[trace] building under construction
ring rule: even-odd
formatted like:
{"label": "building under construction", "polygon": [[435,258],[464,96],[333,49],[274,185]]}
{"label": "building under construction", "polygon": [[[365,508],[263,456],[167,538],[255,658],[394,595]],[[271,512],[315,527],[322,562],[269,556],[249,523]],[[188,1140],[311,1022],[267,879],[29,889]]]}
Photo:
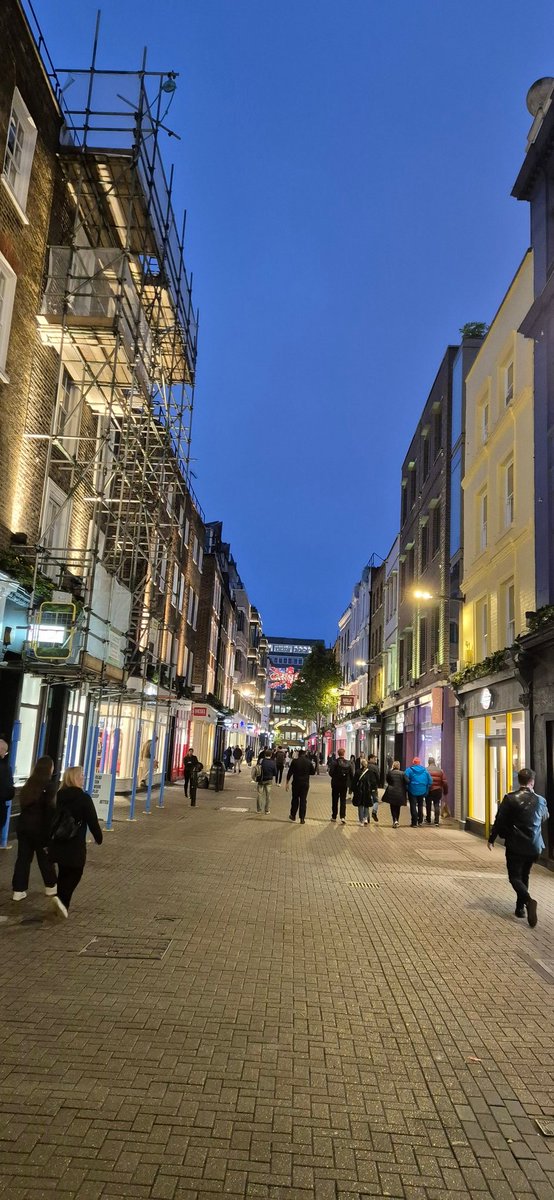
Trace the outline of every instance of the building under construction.
{"label": "building under construction", "polygon": [[3,447],[9,460],[0,491],[0,606],[4,632],[0,724],[11,740],[17,775],[26,775],[37,753],[50,753],[60,764],[84,760],[89,786],[96,772],[109,773],[120,791],[143,781],[149,790],[181,760],[189,722],[204,541],[203,517],[190,485],[189,466],[198,324],[184,253],[184,221],[177,223],[172,204],[172,173],[164,170],[161,153],[177,81],[175,74],[149,71],[145,54],[138,71],[117,73],[98,69],[98,26],[89,68],[57,72],[50,62],[31,5],[9,0],[2,22],[0,117],[6,148],[0,195],[0,303],[22,340],[16,357],[13,336],[3,362],[0,335],[0,407],[12,414]]}

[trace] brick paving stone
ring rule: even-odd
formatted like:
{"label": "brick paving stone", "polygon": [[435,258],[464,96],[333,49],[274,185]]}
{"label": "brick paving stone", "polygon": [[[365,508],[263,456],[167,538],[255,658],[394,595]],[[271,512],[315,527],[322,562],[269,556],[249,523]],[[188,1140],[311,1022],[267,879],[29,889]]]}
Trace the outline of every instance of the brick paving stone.
{"label": "brick paving stone", "polygon": [[[522,1012],[549,1012],[554,992],[532,962],[554,960],[554,877],[535,870],[541,921],[535,932],[512,919],[513,902],[500,855],[489,856],[483,843],[451,828],[391,831],[385,809],[380,825],[360,833],[349,813],[346,827],[329,824],[329,782],[323,774],[311,787],[306,826],[290,826],[284,789],[276,790],[270,818],[222,811],[224,805],[253,808],[253,789],[247,777],[227,779],[224,794],[203,793],[195,810],[183,804],[181,788],[167,788],[165,808],[129,826],[124,805],[117,804],[114,835],[92,851],[67,924],[50,918],[35,874],[24,907],[14,912],[9,889],[14,854],[0,856],[3,1018],[0,1028],[0,1197],[4,1200],[208,1200],[225,1195],[263,1200],[365,1200],[386,1195],[393,1200],[553,1200],[554,1157],[534,1118],[554,1116],[550,1030],[522,1024],[513,1011],[514,980]],[[171,944],[163,960],[88,957],[78,952],[98,935],[143,939],[166,937]],[[351,881],[378,883],[377,889],[351,888]],[[41,924],[21,924],[29,916],[45,917]]]}

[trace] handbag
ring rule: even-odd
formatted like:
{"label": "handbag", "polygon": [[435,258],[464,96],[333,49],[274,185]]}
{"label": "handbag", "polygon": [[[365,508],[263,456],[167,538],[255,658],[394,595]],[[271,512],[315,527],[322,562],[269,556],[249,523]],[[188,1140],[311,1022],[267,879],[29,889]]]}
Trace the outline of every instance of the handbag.
{"label": "handbag", "polygon": [[78,834],[82,827],[82,822],[76,820],[67,808],[60,808],[55,815],[50,830],[50,834],[49,841],[54,843],[67,842],[73,840]]}

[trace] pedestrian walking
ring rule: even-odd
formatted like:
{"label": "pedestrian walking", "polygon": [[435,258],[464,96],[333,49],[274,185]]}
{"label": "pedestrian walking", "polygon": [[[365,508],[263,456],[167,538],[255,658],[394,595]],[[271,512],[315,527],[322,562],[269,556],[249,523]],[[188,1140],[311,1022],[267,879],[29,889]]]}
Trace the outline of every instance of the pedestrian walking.
{"label": "pedestrian walking", "polygon": [[361,827],[368,826],[370,808],[373,802],[371,787],[371,781],[368,766],[368,761],[364,756],[360,756],[359,766],[355,771],[352,781],[352,802],[358,811],[358,822]]}
{"label": "pedestrian walking", "polygon": [[372,800],[372,809],[371,816],[374,822],[378,824],[378,816],[379,798],[378,791],[380,783],[380,778],[378,766],[378,760],[376,755],[372,754],[368,758],[368,770],[370,778],[370,785]]}
{"label": "pedestrian walking", "polygon": [[84,774],[82,767],[74,765],[65,771],[62,780],[62,785],[58,793],[48,850],[49,859],[58,865],[57,895],[51,897],[56,915],[67,918],[72,896],[82,877],[86,861],[86,841],[87,829],[91,833],[96,843],[100,845],[104,839],[91,796],[83,790]]}
{"label": "pedestrian walking", "polygon": [[334,766],[337,760],[337,757],[333,751],[327,758],[327,770],[329,775],[331,775]]}
{"label": "pedestrian walking", "polygon": [[235,772],[241,773],[241,761],[243,756],[243,752],[241,748],[237,744],[233,750],[234,768]]}
{"label": "pedestrian walking", "polygon": [[440,823],[441,808],[443,796],[448,795],[448,784],[447,779],[443,771],[436,764],[436,760],[432,757],[428,757],[428,770],[432,780],[432,784],[425,801],[426,805],[426,822],[431,825],[431,819],[432,807],[434,811],[434,823],[437,827]]}
{"label": "pedestrian walking", "polygon": [[407,785],[405,775],[401,769],[399,760],[394,760],[386,775],[386,787],[382,802],[390,805],[393,828],[398,828],[401,808],[407,805]]}
{"label": "pedestrian walking", "polygon": [[245,759],[247,766],[251,766],[252,761],[254,756],[253,748],[249,746],[245,752]]}
{"label": "pedestrian walking", "polygon": [[340,820],[342,824],[346,824],[346,805],[347,793],[351,788],[353,777],[351,763],[345,759],[345,750],[341,748],[338,752],[337,758],[330,771],[331,785],[332,811],[331,820],[336,822],[340,807]]}
{"label": "pedestrian walking", "polygon": [[15,790],[12,771],[8,757],[9,746],[5,739],[0,738],[0,835],[6,822],[7,814],[7,807],[10,800],[12,800],[15,794]]}
{"label": "pedestrian walking", "polygon": [[229,745],[225,750],[223,754],[223,760],[225,768],[227,772],[231,770],[232,766],[232,751]]}
{"label": "pedestrian walking", "polygon": [[[277,770],[275,760],[272,758],[270,749],[266,749],[257,769],[257,813],[264,811],[267,816],[270,812],[271,785],[276,776]],[[264,809],[262,809],[262,798],[264,802]]]}
{"label": "pedestrian walking", "polygon": [[294,821],[299,813],[300,823],[305,823],[307,808],[307,801],[310,783],[310,778],[315,772],[315,767],[312,760],[305,750],[301,749],[296,758],[291,759],[286,778],[286,790],[288,791],[290,782],[292,795],[289,820]]}
{"label": "pedestrian walking", "polygon": [[182,780],[185,782],[185,796],[191,797],[191,808],[194,809],[197,804],[198,778],[198,774],[203,767],[203,765],[194,753],[192,746],[189,746],[182,764],[185,775]]}
{"label": "pedestrian walking", "polygon": [[277,746],[274,759],[276,767],[276,778],[277,786],[281,786],[285,764],[285,754],[282,746]]}
{"label": "pedestrian walking", "polygon": [[46,896],[55,896],[57,888],[57,876],[55,867],[46,852],[45,848],[48,842],[56,804],[56,785],[53,780],[54,762],[49,756],[42,756],[37,761],[34,768],[19,794],[20,812],[16,822],[16,828],[18,847],[12,880],[13,900],[19,902],[26,898],[32,861],[35,855],[44,884]]}
{"label": "pedestrian walking", "polygon": [[405,773],[405,777],[407,785],[412,827],[423,824],[424,801],[432,785],[432,778],[429,772],[421,763],[419,758],[415,757]]}
{"label": "pedestrian walking", "polygon": [[[155,746],[154,739],[149,739],[143,744],[140,757],[139,772],[139,783],[142,788],[148,787],[147,786],[150,775],[150,766],[152,755],[155,751]],[[158,768],[158,760],[154,757],[154,769]]]}
{"label": "pedestrian walking", "polygon": [[509,881],[516,894],[515,916],[523,919],[527,913],[528,924],[534,929],[538,921],[537,901],[531,898],[529,891],[529,880],[532,867],[545,847],[542,832],[542,825],[549,815],[546,800],[534,791],[535,773],[531,769],[523,768],[518,773],[519,789],[505,795],[497,811],[495,820],[489,835],[488,846],[492,850],[497,837],[501,837],[505,842],[506,863]]}

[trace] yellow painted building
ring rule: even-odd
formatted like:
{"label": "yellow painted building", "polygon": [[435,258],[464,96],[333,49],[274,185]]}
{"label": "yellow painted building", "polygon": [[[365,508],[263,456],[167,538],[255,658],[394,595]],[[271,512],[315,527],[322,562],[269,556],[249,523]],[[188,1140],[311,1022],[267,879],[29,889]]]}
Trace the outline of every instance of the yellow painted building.
{"label": "yellow painted building", "polygon": [[[464,575],[461,589],[464,596],[460,653],[462,667],[472,666],[513,645],[517,635],[525,630],[525,612],[535,608],[533,429],[533,343],[517,332],[533,301],[533,257],[528,251],[505,296],[467,378],[465,464],[463,484]],[[528,715],[522,686],[509,655],[502,667],[496,663],[487,675],[462,687],[459,696],[465,728],[467,817],[487,831],[503,794],[512,788],[518,770],[524,763],[529,747]]]}

